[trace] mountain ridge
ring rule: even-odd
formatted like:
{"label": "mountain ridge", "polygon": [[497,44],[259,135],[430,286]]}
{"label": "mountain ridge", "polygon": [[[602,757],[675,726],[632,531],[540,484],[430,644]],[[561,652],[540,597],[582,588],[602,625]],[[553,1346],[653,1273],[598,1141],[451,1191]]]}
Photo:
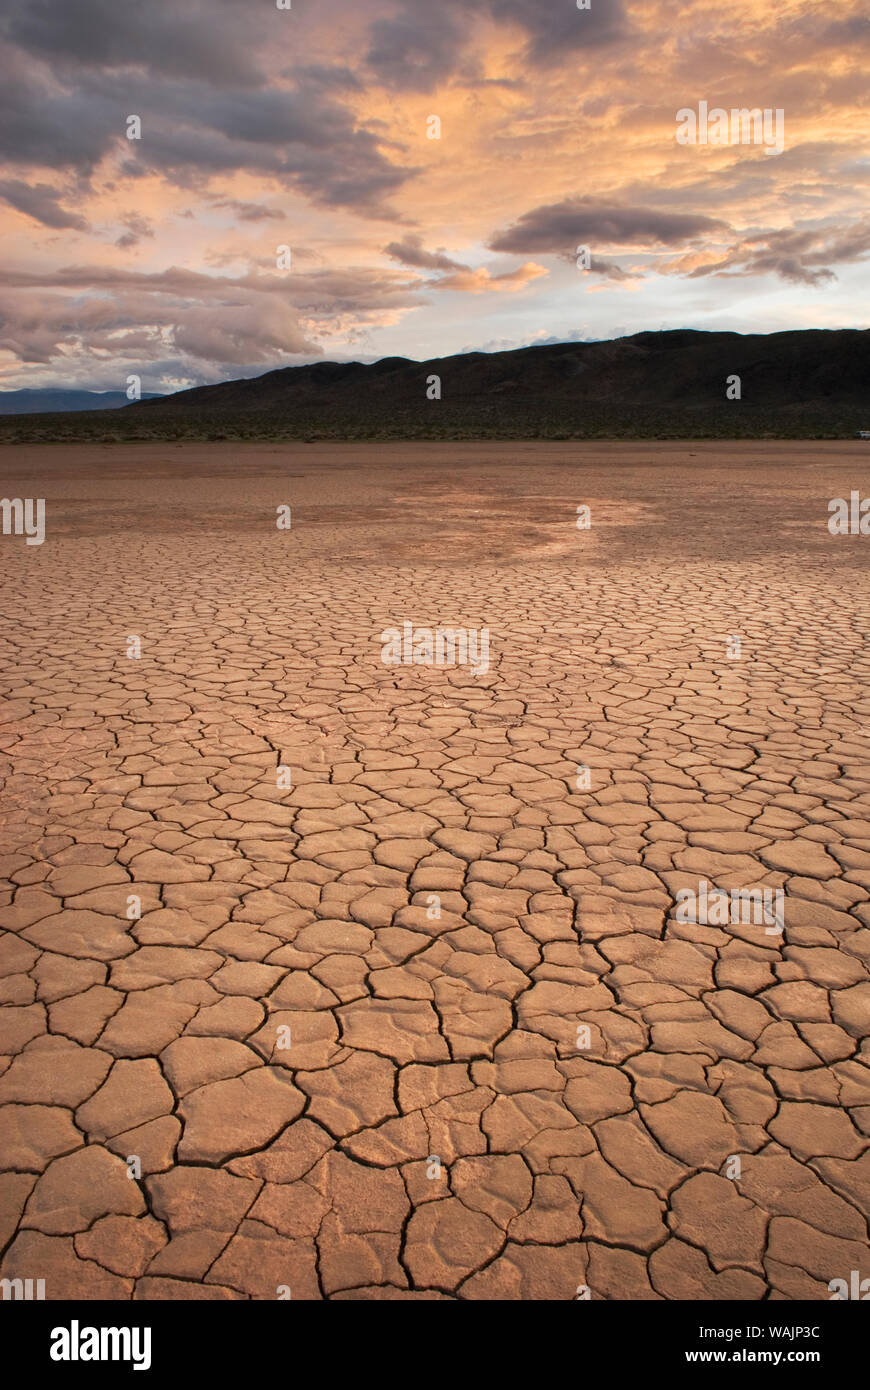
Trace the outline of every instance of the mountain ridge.
{"label": "mountain ridge", "polygon": [[[0,390],[0,416],[11,415],[71,412],[118,409],[130,404],[125,391],[98,391],[58,388],[23,388],[8,391]],[[159,399],[159,393],[144,393],[143,399]]]}
{"label": "mountain ridge", "polygon": [[[800,329],[765,335],[684,329],[640,333],[618,339],[538,345],[490,353],[474,352],[418,361],[393,356],[370,363],[324,361],[274,369],[259,376],[198,387],[129,405],[112,415],[111,431],[117,438],[287,438],[670,437],[850,437],[870,424],[870,329]],[[75,437],[75,427],[55,416],[61,437]],[[740,399],[727,399],[728,382],[734,395],[734,378],[740,378]],[[433,378],[438,378],[440,399],[435,396]],[[88,434],[82,414],[78,432]]]}

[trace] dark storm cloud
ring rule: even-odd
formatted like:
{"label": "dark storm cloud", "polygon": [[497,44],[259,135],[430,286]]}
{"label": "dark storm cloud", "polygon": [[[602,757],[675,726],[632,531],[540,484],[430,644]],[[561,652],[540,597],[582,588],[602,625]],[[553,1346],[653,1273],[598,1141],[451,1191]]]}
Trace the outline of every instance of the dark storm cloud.
{"label": "dark storm cloud", "polygon": [[383,250],[390,258],[410,267],[446,271],[467,270],[468,267],[451,259],[443,254],[427,252],[422,245],[422,237],[409,234],[402,242],[391,242]]}
{"label": "dark storm cloud", "polygon": [[522,254],[537,253],[572,254],[576,244],[627,244],[641,242],[675,246],[682,245],[702,235],[719,232],[727,228],[726,222],[703,215],[665,211],[635,206],[619,206],[579,199],[539,207],[523,214],[513,226],[498,233],[489,244],[491,250]]}
{"label": "dark storm cloud", "polygon": [[17,180],[2,180],[0,184],[0,198],[14,208],[46,226],[54,228],[66,228],[87,231],[90,225],[85,218],[61,206],[59,200],[61,195],[48,184],[30,184]]}
{"label": "dark storm cloud", "polygon": [[90,68],[140,67],[166,75],[197,79],[217,84],[256,84],[262,79],[259,68],[251,59],[251,20],[257,17],[235,5],[204,0],[153,0],[51,0],[30,0],[0,18],[0,33],[16,45],[55,66]]}
{"label": "dark storm cloud", "polygon": [[[313,201],[376,215],[384,213],[383,200],[414,172],[391,163],[382,153],[377,136],[357,124],[351,112],[318,87],[223,90],[134,74],[96,72],[83,75],[75,92],[62,91],[41,72],[18,73],[8,49],[0,60],[0,154],[10,162],[74,169],[86,177],[111,148],[121,148],[128,156],[122,172],[131,177],[160,173],[187,187],[218,173],[255,172],[305,192]],[[126,120],[133,113],[142,119],[142,140],[126,140]]]}
{"label": "dark storm cloud", "polygon": [[436,6],[428,0],[406,0],[390,17],[374,20],[369,29],[370,45],[365,59],[371,71],[385,86],[400,90],[430,91],[454,74],[467,47],[473,20],[482,15],[525,32],[524,59],[531,64],[547,64],[564,56],[565,52],[599,47],[621,39],[627,30],[622,0],[593,0],[590,10],[579,10],[573,0],[445,0]]}
{"label": "dark storm cloud", "polygon": [[74,169],[85,174],[91,171],[109,147],[120,127],[121,111],[100,94],[85,90],[64,90],[19,61],[19,56],[9,47],[0,45],[0,157],[11,163],[61,169]]}
{"label": "dark storm cloud", "polygon": [[560,3],[543,3],[539,0],[489,0],[489,7],[495,19],[514,23],[524,29],[529,37],[527,56],[531,61],[543,63],[563,57],[566,52],[612,44],[625,36],[628,28],[622,0],[593,0],[589,10],[578,10],[573,0],[564,0]]}
{"label": "dark storm cloud", "polygon": [[467,38],[466,28],[454,12],[456,5],[432,5],[424,2],[407,4],[403,12],[393,17],[375,20],[369,28],[370,45],[366,57],[369,68],[386,87],[407,90],[430,91],[449,77],[456,65]]}
{"label": "dark storm cloud", "polygon": [[[278,85],[267,69],[287,32],[286,15],[267,2],[234,0],[63,0],[31,0],[0,17],[0,155],[11,163],[73,170],[88,178],[106,155],[120,147],[127,156],[123,171],[129,178],[159,174],[186,188],[201,184],[216,173],[251,172],[270,177],[324,205],[348,207],[367,215],[384,215],[384,200],[415,171],[394,165],[383,153],[378,136],[357,120],[340,98],[359,89],[359,81],[347,67],[300,63],[289,85]],[[142,141],[126,142],[126,118],[135,113],[143,122]]]}
{"label": "dark storm cloud", "polygon": [[328,66],[315,64],[298,67],[282,74],[286,76],[292,75],[300,82],[338,92],[359,92],[364,90],[364,85],[352,70],[342,65]]}
{"label": "dark storm cloud", "polygon": [[344,110],[293,92],[276,91],[251,94],[232,93],[204,98],[201,124],[186,92],[177,94],[176,119],[162,113],[173,110],[171,101],[156,116],[143,115],[143,139],[130,144],[124,171],[129,175],[160,173],[185,186],[200,183],[212,175],[242,172],[271,176],[284,187],[297,187],[317,203],[351,208],[363,214],[387,215],[382,201],[404,183],[412,171],[392,164],[380,152],[375,136],[357,128]]}
{"label": "dark storm cloud", "polygon": [[[347,208],[375,218],[390,215],[386,200],[418,171],[388,158],[376,128],[358,121],[342,99],[361,90],[360,78],[344,63],[302,62],[286,70],[291,85],[276,85],[273,73],[288,18],[267,0],[150,0],[147,4],[133,0],[30,0],[0,16],[0,155],[15,164],[74,170],[88,178],[111,151],[125,148],[127,177],[163,176],[184,187],[200,185],[214,175],[245,171],[272,178],[323,205]],[[482,8],[468,0],[402,0],[393,10],[377,12],[366,27],[368,70],[387,88],[425,91],[457,74],[466,60],[470,32]],[[483,14],[526,35],[528,62],[545,62],[566,50],[610,42],[623,32],[622,0],[595,0],[591,11],[579,11],[573,3],[541,4],[525,0],[483,0]],[[133,113],[142,117],[143,139],[125,146],[126,118]]]}

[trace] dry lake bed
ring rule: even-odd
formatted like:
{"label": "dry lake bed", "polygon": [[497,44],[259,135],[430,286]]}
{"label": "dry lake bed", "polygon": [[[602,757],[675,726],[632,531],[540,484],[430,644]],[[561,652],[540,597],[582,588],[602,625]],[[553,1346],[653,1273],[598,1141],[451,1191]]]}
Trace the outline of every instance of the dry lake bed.
{"label": "dry lake bed", "polygon": [[[45,537],[2,534],[0,889],[0,1278],[44,1279],[46,1299],[831,1299],[832,1281],[870,1276],[870,535],[860,535],[860,501],[870,495],[870,442],[733,444],[257,444],[6,447],[0,454],[2,496],[45,503]],[[829,504],[839,497],[854,511],[856,534],[831,534]]]}

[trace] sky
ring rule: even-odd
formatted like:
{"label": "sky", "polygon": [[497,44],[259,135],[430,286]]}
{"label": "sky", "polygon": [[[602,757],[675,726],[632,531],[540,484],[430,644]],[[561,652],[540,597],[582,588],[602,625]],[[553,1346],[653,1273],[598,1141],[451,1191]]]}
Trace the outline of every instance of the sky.
{"label": "sky", "polygon": [[[144,391],[170,391],[318,360],[432,357],[679,328],[765,333],[788,329],[866,327],[870,294],[870,23],[865,0],[685,0],[587,0],[428,0],[288,0],[206,0],[0,0],[0,387],[122,390],[133,373]],[[692,145],[676,139],[686,112],[709,108],[782,111],[782,150],[717,130]]]}

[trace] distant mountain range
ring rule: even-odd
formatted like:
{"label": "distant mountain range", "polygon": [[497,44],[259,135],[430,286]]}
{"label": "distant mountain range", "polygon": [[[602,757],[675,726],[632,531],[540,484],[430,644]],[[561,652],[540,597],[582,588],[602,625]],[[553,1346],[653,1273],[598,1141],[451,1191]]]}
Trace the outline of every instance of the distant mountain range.
{"label": "distant mountain range", "polygon": [[475,352],[421,362],[393,357],[370,364],[321,362],[271,371],[259,377],[200,387],[126,406],[108,421],[103,413],[0,422],[0,438],[206,439],[549,438],[855,437],[859,429],[870,428],[870,330],[799,330],[762,335],[684,330],[642,333],[612,341],[556,344],[491,353]]}
{"label": "distant mountain range", "polygon": [[[126,392],[116,391],[97,392],[85,390],[43,389],[25,389],[10,391],[0,391],[0,416],[11,415],[90,411],[121,408],[130,404]],[[159,399],[158,393],[143,393],[142,400]]]}

